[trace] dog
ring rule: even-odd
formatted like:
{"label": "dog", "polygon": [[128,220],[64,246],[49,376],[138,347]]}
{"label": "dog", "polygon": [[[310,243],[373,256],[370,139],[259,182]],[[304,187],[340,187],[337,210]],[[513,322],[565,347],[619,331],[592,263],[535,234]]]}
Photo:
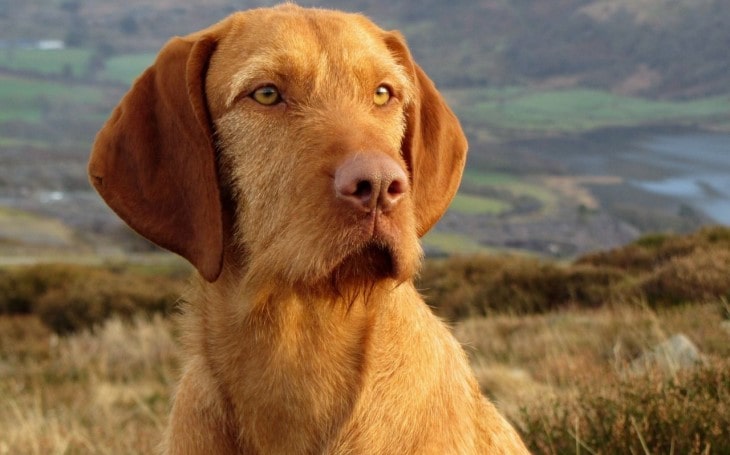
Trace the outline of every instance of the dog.
{"label": "dog", "polygon": [[516,431],[481,394],[463,349],[424,302],[412,282],[423,258],[419,240],[441,217],[458,188],[468,145],[458,121],[428,77],[414,61],[400,33],[384,31],[362,15],[288,5],[239,12],[199,32],[170,40],[117,106],[95,140],[88,167],[90,182],[110,207],[139,234],[188,260],[198,272],[197,284],[186,300],[181,323],[186,356],[163,444],[164,454],[521,454],[528,453]]}

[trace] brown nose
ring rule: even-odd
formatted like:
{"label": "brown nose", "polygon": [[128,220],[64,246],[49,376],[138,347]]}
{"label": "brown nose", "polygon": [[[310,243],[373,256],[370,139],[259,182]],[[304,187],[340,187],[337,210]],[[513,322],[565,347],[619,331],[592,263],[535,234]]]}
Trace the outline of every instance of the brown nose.
{"label": "brown nose", "polygon": [[368,212],[372,211],[377,207],[384,211],[388,211],[398,203],[407,192],[409,187],[407,175],[401,166],[391,158],[381,153],[360,153],[346,159],[337,169],[335,173],[334,184],[336,195],[339,199],[349,202],[354,208]]}

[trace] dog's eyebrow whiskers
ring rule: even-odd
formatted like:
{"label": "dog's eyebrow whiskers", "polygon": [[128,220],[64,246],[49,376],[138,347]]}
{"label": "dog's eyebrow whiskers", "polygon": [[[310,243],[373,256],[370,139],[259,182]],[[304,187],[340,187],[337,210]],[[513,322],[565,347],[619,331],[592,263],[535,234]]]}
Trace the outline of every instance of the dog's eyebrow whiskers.
{"label": "dog's eyebrow whiskers", "polygon": [[271,79],[282,79],[282,74],[271,69],[279,66],[275,60],[264,56],[257,56],[250,59],[244,68],[231,77],[228,96],[225,101],[226,108],[231,107],[242,95],[247,95],[249,91],[253,90],[255,85],[264,81],[277,82]]}

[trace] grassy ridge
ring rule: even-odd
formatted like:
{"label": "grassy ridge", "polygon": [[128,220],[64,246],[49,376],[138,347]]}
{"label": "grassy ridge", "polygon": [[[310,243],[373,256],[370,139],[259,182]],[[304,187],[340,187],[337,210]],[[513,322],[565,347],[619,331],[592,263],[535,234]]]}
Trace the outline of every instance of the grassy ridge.
{"label": "grassy ridge", "polygon": [[455,257],[430,262],[421,275],[419,285],[428,301],[438,314],[452,321],[501,313],[527,314],[547,312],[570,307],[593,308],[632,301],[641,301],[656,308],[702,301],[730,298],[730,229],[717,227],[703,229],[690,236],[652,235],[621,248],[587,255],[567,265],[529,257],[491,256],[477,256]]}
{"label": "grassy ridge", "polygon": [[[417,283],[437,314],[451,321],[496,314],[534,314],[575,307],[593,308],[639,300],[654,308],[669,307],[699,301],[730,299],[730,228],[715,227],[703,229],[689,236],[656,235],[644,237],[622,248],[586,255],[569,264],[557,263],[524,256],[458,256],[446,259],[428,261]],[[166,313],[171,311],[186,280],[189,269],[173,268],[149,273],[149,267],[142,269],[116,265],[105,267],[59,265],[31,267],[0,269],[0,314],[37,314],[56,332],[74,331],[100,323],[107,318],[117,314],[130,315],[138,309],[148,313]],[[433,242],[457,242],[453,239],[434,234]],[[475,245],[464,244],[465,250]]]}
{"label": "grassy ridge", "polygon": [[455,102],[455,111],[467,124],[486,125],[494,129],[512,131],[577,133],[599,128],[647,125],[665,123],[694,125],[700,123],[705,124],[726,123],[730,115],[730,106],[727,95],[689,101],[659,101],[616,95],[604,91],[583,89],[555,90],[542,91],[516,88],[502,89],[475,88],[446,91]]}

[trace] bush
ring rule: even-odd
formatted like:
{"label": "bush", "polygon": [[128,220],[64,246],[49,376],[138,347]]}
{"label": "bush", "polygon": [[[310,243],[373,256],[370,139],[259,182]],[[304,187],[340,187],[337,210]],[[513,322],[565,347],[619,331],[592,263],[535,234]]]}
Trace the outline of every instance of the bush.
{"label": "bush", "polygon": [[50,289],[60,286],[71,279],[78,271],[71,267],[62,265],[44,265],[5,270],[0,270],[0,314],[24,314],[31,313],[35,302]]}
{"label": "bush", "polygon": [[582,386],[574,402],[555,399],[535,408],[522,410],[523,434],[526,443],[533,453],[555,454],[576,453],[577,444],[582,446],[581,451],[600,454],[627,453],[681,453],[685,454],[730,453],[730,384],[730,362],[717,362],[711,365],[688,371],[668,380],[656,375],[627,378],[607,387],[604,383],[596,388]]}
{"label": "bush", "polygon": [[730,250],[711,250],[701,249],[686,256],[673,258],[662,265],[642,280],[640,287],[649,304],[653,306],[670,305],[692,302],[720,299],[730,296]]}
{"label": "bush", "polygon": [[608,267],[596,267],[589,265],[563,266],[530,258],[514,257],[496,257],[476,256],[469,258],[461,257],[429,262],[418,282],[429,303],[439,315],[450,320],[456,320],[474,316],[482,316],[497,312],[519,314],[544,312],[571,305],[586,307],[597,307],[609,301],[621,288],[619,284],[625,279],[625,274],[620,270]]}
{"label": "bush", "polygon": [[730,229],[723,227],[709,227],[700,230],[691,235],[679,236],[664,234],[653,234],[644,236],[632,243],[622,247],[607,251],[591,253],[577,259],[576,264],[583,264],[613,267],[632,272],[650,272],[657,267],[676,258],[692,254],[696,249],[730,250]]}
{"label": "bush", "polygon": [[35,313],[49,327],[58,333],[66,333],[95,326],[113,315],[129,317],[138,312],[150,314],[157,313],[167,314],[172,311],[184,287],[184,281],[163,275],[150,276],[133,272],[122,267],[110,267],[104,268],[68,265],[41,265],[3,271],[0,277],[0,314]]}
{"label": "bush", "polygon": [[730,298],[730,229],[720,227],[704,228],[693,235],[683,236],[657,234],[643,237],[629,245],[609,251],[588,254],[569,264],[562,264],[524,257],[506,256],[476,256],[427,261],[417,284],[436,313],[451,321],[494,313],[539,313],[572,306],[592,308],[606,304],[619,304],[635,300],[645,301],[653,307],[673,305],[691,301]]}

